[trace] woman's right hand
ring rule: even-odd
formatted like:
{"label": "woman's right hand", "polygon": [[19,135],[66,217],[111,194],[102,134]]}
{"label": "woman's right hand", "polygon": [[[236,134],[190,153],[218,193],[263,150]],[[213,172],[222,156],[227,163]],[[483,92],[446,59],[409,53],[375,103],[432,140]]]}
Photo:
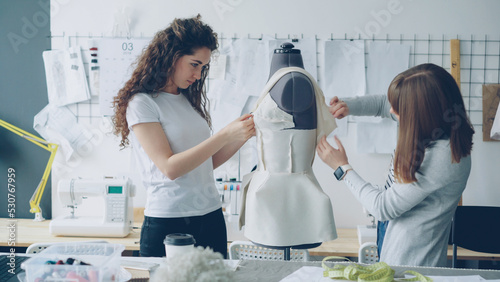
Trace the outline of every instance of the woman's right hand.
{"label": "woman's right hand", "polygon": [[333,115],[334,118],[341,119],[349,115],[349,109],[346,103],[338,98],[339,97],[335,96],[330,100],[329,112]]}
{"label": "woman's right hand", "polygon": [[223,133],[230,142],[238,141],[245,142],[250,138],[255,135],[255,130],[253,118],[253,114],[245,114],[232,122],[222,129]]}

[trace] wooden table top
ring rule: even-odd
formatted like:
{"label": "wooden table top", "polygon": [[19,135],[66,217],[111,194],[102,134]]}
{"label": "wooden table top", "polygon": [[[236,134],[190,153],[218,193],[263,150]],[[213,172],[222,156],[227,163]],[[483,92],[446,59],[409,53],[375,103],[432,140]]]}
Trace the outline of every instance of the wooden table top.
{"label": "wooden table top", "polygon": [[[97,240],[105,240],[110,243],[123,244],[126,250],[133,251],[138,251],[140,247],[139,243],[141,222],[134,223],[135,229],[127,236],[123,238],[85,237],[54,236],[49,233],[49,226],[50,220],[46,220],[41,222],[37,222],[30,219],[14,219],[0,218],[0,226],[4,227],[0,229],[0,246],[13,246],[9,244],[9,236],[13,236],[7,227],[15,222],[15,246],[20,247],[27,247],[33,243],[42,242],[67,242]],[[336,240],[325,242],[320,246],[309,250],[310,256],[333,256],[358,257],[359,243],[356,229],[347,229],[337,228],[338,237]],[[459,259],[470,260],[500,260],[500,254],[481,253],[459,248],[458,249]],[[452,246],[448,247],[448,257],[451,258],[452,254]]]}
{"label": "wooden table top", "polygon": [[15,247],[27,247],[34,243],[42,242],[46,243],[61,242],[87,241],[94,240],[105,240],[110,243],[117,244],[121,244],[125,245],[126,250],[134,251],[138,251],[139,249],[140,229],[135,229],[129,234],[123,238],[86,237],[79,237],[57,236],[51,235],[49,232],[49,226],[50,220],[46,220],[41,222],[35,221],[32,219],[12,219],[0,218],[0,226],[4,227],[0,229],[0,246],[9,246],[8,241],[9,241],[10,231],[5,227],[15,223],[15,240],[10,240],[15,242]]}
{"label": "wooden table top", "polygon": [[[356,229],[337,229],[338,237],[336,240],[325,242],[319,247],[309,250],[310,255],[315,256],[335,256],[358,257],[359,243]],[[469,250],[457,247],[458,259],[465,260],[500,260],[500,254],[482,253]],[[453,254],[453,249],[451,245],[448,248],[448,258],[451,259]]]}

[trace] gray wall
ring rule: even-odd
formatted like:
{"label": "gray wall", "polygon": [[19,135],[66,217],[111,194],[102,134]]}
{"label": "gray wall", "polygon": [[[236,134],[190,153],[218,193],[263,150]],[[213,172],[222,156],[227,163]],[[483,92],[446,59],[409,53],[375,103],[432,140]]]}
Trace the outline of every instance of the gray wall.
{"label": "gray wall", "polygon": [[[33,128],[33,118],[48,102],[42,54],[43,51],[51,48],[50,35],[50,0],[18,0],[14,1],[0,1],[0,119],[5,121],[33,134],[39,136]],[[50,153],[0,126],[0,217],[10,217],[8,210],[7,172],[9,168],[15,169],[15,218],[34,218],[34,214],[29,213],[29,201],[40,181],[49,157]],[[49,178],[42,200],[41,206],[44,218],[51,218],[51,182]]]}

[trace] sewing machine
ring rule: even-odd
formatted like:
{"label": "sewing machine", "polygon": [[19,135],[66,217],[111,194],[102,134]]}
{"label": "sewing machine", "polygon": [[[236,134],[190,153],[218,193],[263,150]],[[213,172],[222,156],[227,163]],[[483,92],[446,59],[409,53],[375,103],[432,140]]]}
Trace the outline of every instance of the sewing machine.
{"label": "sewing machine", "polygon": [[[102,179],[64,179],[59,181],[58,186],[58,195],[61,202],[64,206],[71,208],[71,214],[53,219],[50,223],[49,230],[52,235],[74,236],[95,237],[124,237],[128,235],[132,227],[133,219],[133,210],[132,199],[135,195],[135,187],[129,178],[104,178]],[[102,197],[104,200],[104,214],[101,216],[81,216],[75,215],[75,209],[82,204],[82,199],[93,197]]]}

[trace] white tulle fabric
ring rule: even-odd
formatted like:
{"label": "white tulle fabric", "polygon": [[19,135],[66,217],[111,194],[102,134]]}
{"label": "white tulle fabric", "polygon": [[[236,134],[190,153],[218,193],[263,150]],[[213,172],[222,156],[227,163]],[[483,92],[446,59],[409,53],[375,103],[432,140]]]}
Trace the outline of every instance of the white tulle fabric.
{"label": "white tulle fabric", "polygon": [[[245,226],[244,234],[250,240],[256,243],[269,246],[291,246],[328,241],[337,238],[336,230],[331,202],[320,186],[313,173],[312,169],[317,141],[321,136],[330,134],[336,127],[335,120],[328,111],[323,94],[314,79],[304,69],[293,67],[280,69],[274,74],[266,85],[253,112],[256,132],[258,159],[258,165],[255,171],[243,177],[243,203],[240,213],[240,227]],[[294,127],[293,116],[280,109],[268,93],[273,86],[281,77],[290,72],[299,72],[306,75],[314,86],[317,112],[317,128],[307,130],[289,129]]]}

